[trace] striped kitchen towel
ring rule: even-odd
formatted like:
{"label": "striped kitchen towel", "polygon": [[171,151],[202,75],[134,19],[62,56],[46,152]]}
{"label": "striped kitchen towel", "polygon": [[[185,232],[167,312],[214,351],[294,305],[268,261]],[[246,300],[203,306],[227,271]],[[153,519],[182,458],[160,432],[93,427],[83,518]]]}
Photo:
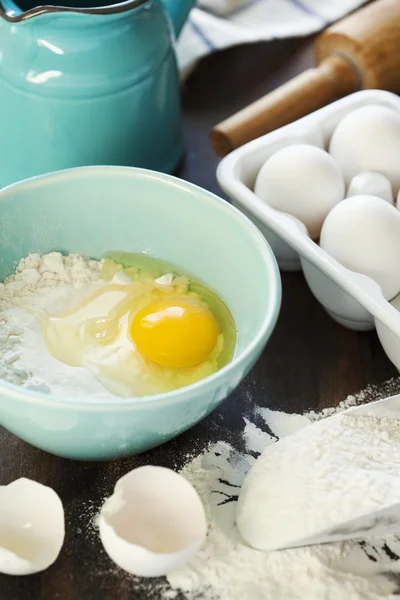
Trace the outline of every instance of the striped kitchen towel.
{"label": "striped kitchen towel", "polygon": [[178,42],[178,59],[182,77],[186,77],[194,67],[199,59],[214,51],[236,45],[287,37],[304,36],[318,31],[365,3],[365,0],[198,0],[197,7],[193,9]]}

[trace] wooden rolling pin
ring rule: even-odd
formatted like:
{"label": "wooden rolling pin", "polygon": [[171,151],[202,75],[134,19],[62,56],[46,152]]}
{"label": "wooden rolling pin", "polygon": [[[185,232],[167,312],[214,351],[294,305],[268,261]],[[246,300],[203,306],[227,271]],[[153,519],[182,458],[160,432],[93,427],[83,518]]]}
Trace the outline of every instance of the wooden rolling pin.
{"label": "wooden rolling pin", "polygon": [[282,86],[217,125],[211,132],[211,143],[218,154],[225,155],[249,141],[296,120],[318,109],[339,98],[361,89],[382,89],[400,93],[400,0],[378,0],[336,23],[319,36],[316,42],[316,59],[318,66],[306,71]]}

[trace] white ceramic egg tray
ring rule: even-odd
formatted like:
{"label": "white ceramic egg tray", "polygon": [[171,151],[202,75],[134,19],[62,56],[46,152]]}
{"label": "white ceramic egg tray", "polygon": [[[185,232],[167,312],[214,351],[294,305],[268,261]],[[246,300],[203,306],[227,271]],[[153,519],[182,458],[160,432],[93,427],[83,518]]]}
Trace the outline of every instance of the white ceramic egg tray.
{"label": "white ceramic egg tray", "polygon": [[378,284],[366,276],[350,271],[341,265],[311,240],[304,225],[295,218],[270,207],[255,195],[253,190],[256,177],[262,165],[276,151],[291,144],[306,143],[327,149],[331,135],[341,119],[354,110],[367,105],[378,105],[388,107],[400,112],[400,98],[388,92],[373,90],[366,90],[345,97],[297,121],[253,141],[232,152],[220,162],[217,172],[217,178],[220,186],[236,206],[252,220],[262,232],[273,249],[281,271],[302,271],[313,294],[335,321],[348,328],[359,331],[366,331],[375,328],[386,353],[395,366],[400,370],[400,312],[385,299]]}

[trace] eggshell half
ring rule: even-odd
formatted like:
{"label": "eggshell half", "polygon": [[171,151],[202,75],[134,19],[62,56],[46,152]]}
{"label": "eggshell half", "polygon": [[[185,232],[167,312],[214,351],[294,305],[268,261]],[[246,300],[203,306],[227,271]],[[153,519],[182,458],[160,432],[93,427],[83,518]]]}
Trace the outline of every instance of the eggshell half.
{"label": "eggshell half", "polygon": [[0,572],[9,575],[27,575],[43,571],[56,561],[63,544],[65,531],[63,506],[59,497],[53,489],[31,480],[22,478],[4,486],[0,486]]}
{"label": "eggshell half", "polygon": [[324,250],[344,266],[351,270],[368,276],[379,284],[385,298],[391,301],[400,291],[400,213],[394,206],[383,200],[373,196],[361,195],[348,198],[335,207],[326,218],[321,232],[320,245]]}
{"label": "eggshell half", "polygon": [[118,481],[113,494],[103,505],[99,518],[100,537],[106,552],[117,565],[126,571],[137,576],[150,577],[161,576],[182,567],[193,558],[203,543],[207,532],[207,523],[202,503],[193,486],[180,475],[169,469],[153,466],[146,466],[133,470]]}

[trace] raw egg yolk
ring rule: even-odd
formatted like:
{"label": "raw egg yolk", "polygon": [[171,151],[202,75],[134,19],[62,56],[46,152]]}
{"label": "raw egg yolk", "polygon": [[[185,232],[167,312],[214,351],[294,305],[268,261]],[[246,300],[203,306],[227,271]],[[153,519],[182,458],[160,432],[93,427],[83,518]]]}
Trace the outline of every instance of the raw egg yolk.
{"label": "raw egg yolk", "polygon": [[138,349],[145,357],[158,364],[166,367],[179,368],[193,367],[208,358],[217,343],[218,333],[218,328],[215,318],[209,310],[200,304],[189,300],[175,299],[171,298],[154,302],[145,307],[134,316],[130,329],[131,336]]}

